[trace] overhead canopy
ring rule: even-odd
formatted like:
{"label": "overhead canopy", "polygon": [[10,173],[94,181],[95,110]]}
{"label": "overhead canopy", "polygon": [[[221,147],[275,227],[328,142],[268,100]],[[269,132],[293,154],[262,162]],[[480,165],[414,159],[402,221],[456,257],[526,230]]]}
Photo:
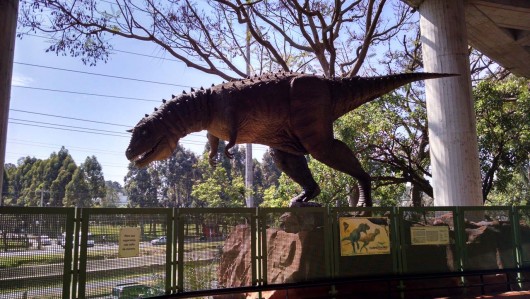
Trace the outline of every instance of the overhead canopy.
{"label": "overhead canopy", "polygon": [[[470,45],[489,57],[505,68],[509,70],[516,75],[530,78],[530,0],[469,0],[465,2],[465,11],[468,41]],[[424,0],[406,0],[404,1],[413,7],[418,8]]]}

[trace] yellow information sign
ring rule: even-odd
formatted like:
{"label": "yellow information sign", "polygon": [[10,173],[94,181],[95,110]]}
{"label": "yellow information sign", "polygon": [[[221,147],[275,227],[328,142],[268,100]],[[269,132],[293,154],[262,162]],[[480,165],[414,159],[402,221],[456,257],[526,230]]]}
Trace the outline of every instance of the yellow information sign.
{"label": "yellow information sign", "polygon": [[341,250],[341,256],[373,255],[378,254],[390,254],[389,219],[385,217],[339,217],[340,233],[340,238],[341,242],[340,246]]}
{"label": "yellow information sign", "polygon": [[118,257],[120,258],[135,257],[139,256],[140,231],[140,227],[120,227],[119,242],[119,248]]}
{"label": "yellow information sign", "polygon": [[445,245],[449,244],[449,226],[423,226],[419,227],[410,227],[411,235],[411,245]]}

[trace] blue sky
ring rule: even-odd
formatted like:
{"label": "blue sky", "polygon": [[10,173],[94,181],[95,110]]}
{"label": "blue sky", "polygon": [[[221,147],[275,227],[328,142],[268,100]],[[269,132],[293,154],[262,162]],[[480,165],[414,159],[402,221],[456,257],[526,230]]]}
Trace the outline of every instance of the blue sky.
{"label": "blue sky", "polygon": [[[105,179],[119,182],[123,186],[123,178],[126,174],[128,162],[124,154],[129,141],[125,130],[135,125],[144,115],[160,105],[162,98],[169,99],[171,94],[177,94],[190,87],[209,86],[213,83],[217,84],[223,81],[219,77],[208,75],[187,67],[182,63],[172,60],[171,56],[150,43],[116,38],[113,43],[115,49],[147,55],[151,57],[116,52],[107,63],[101,62],[95,67],[84,66],[80,58],[67,57],[45,52],[49,43],[44,37],[26,36],[22,39],[17,38],[15,53],[5,162],[16,164],[19,158],[27,156],[45,159],[53,152],[58,152],[62,145],[66,147],[78,165],[85,161],[87,156],[95,155],[103,168]],[[202,153],[206,142],[205,131],[189,135],[181,140],[181,145],[197,153]],[[113,78],[79,73],[79,71],[179,85],[159,84]],[[253,157],[260,159],[266,150],[266,146],[254,145]],[[99,134],[84,133],[82,128],[100,129]],[[68,93],[64,91],[114,96],[93,96]],[[52,68],[74,70],[78,72],[71,72]],[[59,125],[62,129],[47,128]],[[91,122],[70,119],[72,118],[87,120]],[[41,90],[50,89],[57,91]]]}

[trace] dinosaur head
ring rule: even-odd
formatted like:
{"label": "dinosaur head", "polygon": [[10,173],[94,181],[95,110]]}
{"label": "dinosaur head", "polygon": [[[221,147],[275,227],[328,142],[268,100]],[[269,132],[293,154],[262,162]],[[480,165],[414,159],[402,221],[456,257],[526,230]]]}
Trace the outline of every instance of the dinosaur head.
{"label": "dinosaur head", "polygon": [[167,158],[172,154],[176,147],[179,139],[168,131],[168,130],[158,117],[155,114],[144,118],[131,130],[128,131],[132,133],[131,141],[126,151],[126,157],[138,167],[144,167],[156,160],[163,160]]}

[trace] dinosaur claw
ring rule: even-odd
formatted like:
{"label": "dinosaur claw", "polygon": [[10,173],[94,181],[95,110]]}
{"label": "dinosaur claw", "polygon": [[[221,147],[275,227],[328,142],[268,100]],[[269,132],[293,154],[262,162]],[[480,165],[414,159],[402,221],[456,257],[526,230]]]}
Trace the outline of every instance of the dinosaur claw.
{"label": "dinosaur claw", "polygon": [[226,148],[224,152],[227,158],[232,159],[234,158],[234,154],[230,153]]}
{"label": "dinosaur claw", "polygon": [[216,159],[212,158],[209,158],[209,165],[214,168],[217,166],[217,162]]}

